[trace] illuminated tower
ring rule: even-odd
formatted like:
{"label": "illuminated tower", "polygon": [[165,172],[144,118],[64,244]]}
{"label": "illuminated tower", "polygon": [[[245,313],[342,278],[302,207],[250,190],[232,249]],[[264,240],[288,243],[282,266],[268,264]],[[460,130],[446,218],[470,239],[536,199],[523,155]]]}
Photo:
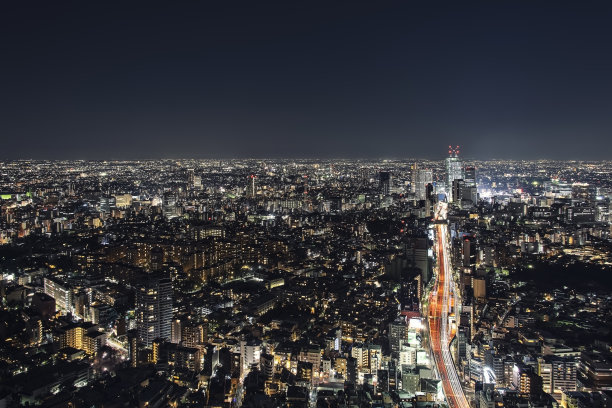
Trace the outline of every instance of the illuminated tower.
{"label": "illuminated tower", "polygon": [[469,166],[465,166],[465,170],[464,179],[467,187],[476,187],[476,170],[475,166],[471,165],[467,165]]}
{"label": "illuminated tower", "polygon": [[431,169],[417,169],[416,174],[415,195],[418,200],[425,200],[427,197],[426,190],[428,184],[433,184],[433,173]]}
{"label": "illuminated tower", "polygon": [[249,178],[248,179],[247,190],[246,188],[247,197],[251,198],[255,198],[256,193],[256,189],[255,180],[256,176],[254,174],[250,174]]}
{"label": "illuminated tower", "polygon": [[[447,192],[451,191],[453,185],[453,181],[459,179],[464,179],[463,170],[463,166],[462,162],[459,157],[459,146],[453,147],[449,145],[449,157],[447,157],[445,161],[446,167],[446,186]],[[447,194],[449,201],[452,201],[452,194]]]}
{"label": "illuminated tower", "polygon": [[136,292],[136,320],[139,340],[146,346],[150,346],[155,338],[170,339],[171,334],[173,298],[172,293],[172,284],[169,278],[159,276],[148,279],[138,286]]}

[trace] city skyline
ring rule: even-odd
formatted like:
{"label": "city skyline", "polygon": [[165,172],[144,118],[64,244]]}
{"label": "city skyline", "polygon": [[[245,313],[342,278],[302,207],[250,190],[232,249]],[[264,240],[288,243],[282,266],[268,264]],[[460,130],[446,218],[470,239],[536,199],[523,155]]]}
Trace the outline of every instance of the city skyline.
{"label": "city skyline", "polygon": [[612,408],[612,114],[612,3],[601,1],[353,1],[97,2],[7,2],[0,15],[0,407],[81,408],[100,407],[259,408]]}

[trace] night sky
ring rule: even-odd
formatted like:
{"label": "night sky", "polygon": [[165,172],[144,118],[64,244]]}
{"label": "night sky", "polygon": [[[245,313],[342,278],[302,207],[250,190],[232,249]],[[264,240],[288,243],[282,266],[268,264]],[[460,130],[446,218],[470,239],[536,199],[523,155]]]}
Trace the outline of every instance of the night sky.
{"label": "night sky", "polygon": [[502,158],[612,159],[612,3],[583,1],[485,1],[481,2],[379,1],[277,1],[176,1],[160,2],[54,1],[34,2],[17,0],[3,3],[0,10],[0,155],[3,159],[36,158],[65,159],[194,158],[273,157],[444,158],[448,144],[461,144],[464,156],[481,159]]}

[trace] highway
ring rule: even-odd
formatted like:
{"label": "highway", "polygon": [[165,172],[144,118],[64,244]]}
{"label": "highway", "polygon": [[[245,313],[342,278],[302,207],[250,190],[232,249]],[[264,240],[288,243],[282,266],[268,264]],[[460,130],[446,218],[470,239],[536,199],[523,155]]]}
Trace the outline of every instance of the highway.
{"label": "highway", "polygon": [[[463,391],[449,347],[452,339],[449,323],[449,312],[454,303],[452,294],[453,276],[449,266],[447,242],[448,227],[446,223],[436,223],[436,244],[438,263],[438,272],[434,286],[429,298],[429,319],[430,342],[433,358],[442,383],[442,387],[448,404],[450,408],[469,408],[470,406]],[[437,208],[435,217],[438,222],[446,219],[446,206],[442,203]]]}

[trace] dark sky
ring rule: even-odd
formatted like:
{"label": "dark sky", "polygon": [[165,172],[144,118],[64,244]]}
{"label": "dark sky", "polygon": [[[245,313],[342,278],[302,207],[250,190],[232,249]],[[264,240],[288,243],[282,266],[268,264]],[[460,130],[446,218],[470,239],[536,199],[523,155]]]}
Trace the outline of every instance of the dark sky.
{"label": "dark sky", "polygon": [[507,158],[612,159],[612,2],[572,1],[378,1],[182,1],[152,2],[122,1],[14,1],[2,3],[0,14],[0,158],[154,158],[303,157],[442,158],[449,143],[462,145],[465,156],[477,158]]}

